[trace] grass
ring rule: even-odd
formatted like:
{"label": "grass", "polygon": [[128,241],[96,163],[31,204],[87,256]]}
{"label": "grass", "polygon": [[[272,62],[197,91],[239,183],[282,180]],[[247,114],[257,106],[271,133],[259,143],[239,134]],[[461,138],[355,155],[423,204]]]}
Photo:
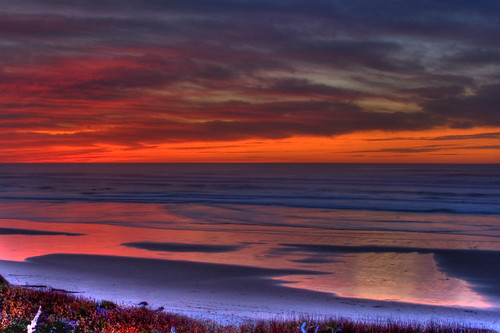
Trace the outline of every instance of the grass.
{"label": "grass", "polygon": [[167,333],[200,332],[245,333],[265,333],[301,332],[301,327],[305,321],[305,332],[332,333],[351,333],[366,332],[399,333],[426,332],[431,333],[484,333],[493,331],[488,330],[457,326],[444,326],[431,323],[425,324],[414,323],[410,324],[390,321],[374,323],[358,322],[345,319],[331,319],[319,320],[307,319],[263,321],[231,326],[224,326],[208,320],[202,321],[171,313],[151,310],[144,307],[123,307],[109,301],[97,302],[58,291],[40,290],[29,288],[9,285],[0,275],[0,332],[26,332],[27,326],[32,320],[40,305],[43,310],[36,327],[36,332],[123,332],[127,333],[144,332],[163,332]]}

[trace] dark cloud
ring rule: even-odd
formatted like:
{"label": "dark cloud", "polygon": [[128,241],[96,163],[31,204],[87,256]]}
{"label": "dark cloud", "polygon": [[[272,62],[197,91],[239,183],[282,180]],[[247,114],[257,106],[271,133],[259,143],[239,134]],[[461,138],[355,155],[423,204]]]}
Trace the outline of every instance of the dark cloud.
{"label": "dark cloud", "polygon": [[460,51],[446,59],[449,62],[454,65],[470,65],[474,66],[483,65],[491,65],[489,64],[498,65],[500,62],[500,49],[469,49]]}
{"label": "dark cloud", "polygon": [[467,145],[463,146],[445,145],[428,145],[426,146],[413,147],[397,148],[386,148],[374,150],[356,151],[356,153],[369,153],[378,152],[403,153],[422,153],[443,151],[450,150],[471,150],[475,151],[480,150],[500,150],[500,145]]}
{"label": "dark cloud", "polygon": [[423,103],[423,107],[426,112],[445,118],[453,128],[470,128],[478,126],[500,126],[500,114],[499,110],[500,100],[500,84],[486,85],[480,88],[472,94],[459,97],[452,97],[437,99]]}
{"label": "dark cloud", "polygon": [[[404,130],[416,131],[439,127],[464,128],[500,125],[499,101],[500,83],[500,46],[498,35],[500,5],[492,1],[385,1],[273,1],[196,0],[187,2],[122,0],[118,1],[18,1],[6,0],[0,14],[0,127],[7,130],[0,136],[12,147],[69,145],[73,146],[109,143],[135,148],[167,142],[233,140],[259,138],[281,139],[297,135],[330,136],[369,130],[395,131]],[[370,105],[370,99],[420,106],[421,110],[409,112],[392,106],[389,112],[381,112],[377,105]]]}
{"label": "dark cloud", "polygon": [[[369,152],[380,152],[401,153],[423,153],[439,151],[443,150],[450,149],[450,146],[427,146],[423,147],[419,147],[399,148],[388,148],[372,151]],[[363,152],[367,152],[369,151],[365,151]]]}
{"label": "dark cloud", "polygon": [[[64,38],[68,36],[74,37],[83,36],[88,36],[104,30],[114,28],[118,23],[115,19],[109,20],[90,18],[83,19],[75,17],[59,15],[30,15],[26,14],[8,15],[0,15],[0,32],[4,38],[8,39],[13,38],[20,39],[26,42],[35,42],[37,38]],[[129,24],[132,22],[128,21],[125,23]]]}
{"label": "dark cloud", "polygon": [[487,139],[500,139],[500,132],[486,132],[484,133],[471,134],[459,135],[447,135],[431,137],[420,137],[416,136],[410,137],[398,137],[376,138],[369,138],[363,140],[370,141],[398,141],[402,140],[417,141],[423,141],[421,140],[430,141],[437,141],[460,140],[464,140]]}
{"label": "dark cloud", "polygon": [[414,96],[432,100],[445,98],[450,97],[454,97],[463,95],[465,91],[465,86],[460,86],[455,85],[451,86],[433,87],[435,86],[407,89],[402,89],[399,91],[403,94],[407,94],[411,96]]}
{"label": "dark cloud", "polygon": [[390,72],[399,70],[404,72],[414,70],[420,67],[418,60],[414,58],[403,58],[399,57],[403,51],[402,46],[394,42],[364,40],[320,39],[308,39],[302,40],[297,40],[292,43],[283,47],[283,51],[292,58],[298,60],[322,64],[335,69],[349,69],[363,67]]}
{"label": "dark cloud", "polygon": [[500,139],[500,132],[486,132],[488,133],[484,133],[465,135],[452,135],[440,136],[432,138],[427,139],[430,140],[459,140],[480,139]]}

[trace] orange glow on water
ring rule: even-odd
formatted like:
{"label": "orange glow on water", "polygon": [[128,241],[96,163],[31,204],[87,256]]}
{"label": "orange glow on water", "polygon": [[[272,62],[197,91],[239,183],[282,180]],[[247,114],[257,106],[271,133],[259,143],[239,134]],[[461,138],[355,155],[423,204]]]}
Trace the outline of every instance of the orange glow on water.
{"label": "orange glow on water", "polygon": [[[181,230],[163,230],[103,225],[20,222],[16,220],[16,226],[20,228],[77,233],[85,233],[85,236],[30,236],[18,235],[0,236],[0,252],[3,260],[23,261],[27,258],[55,253],[84,254],[177,260],[238,265],[247,265],[268,268],[286,268],[281,257],[263,259],[272,244],[272,237],[260,237],[260,241],[269,241],[260,245],[252,245],[230,254],[224,253],[179,253],[143,250],[120,245],[142,239],[155,242],[169,242],[195,244],[203,244],[212,243],[232,245],[247,240],[246,235],[238,233],[237,229],[229,234],[217,232]],[[288,286],[335,294],[341,297],[396,301],[423,304],[446,306],[472,306],[479,308],[487,308],[493,306],[480,295],[474,292],[465,281],[454,278],[449,278],[443,273],[439,272],[431,260],[424,260],[426,255],[414,254],[369,254],[349,255],[349,260],[342,260],[329,264],[315,265],[315,269],[330,273],[326,275],[296,276],[286,276],[275,279]],[[8,220],[1,220],[0,226],[11,226]],[[281,241],[293,241],[294,236],[289,235]]]}
{"label": "orange glow on water", "polygon": [[349,259],[346,263],[339,263],[332,266],[331,270],[336,277],[325,278],[317,277],[313,279],[309,277],[298,279],[292,275],[277,279],[287,281],[289,287],[302,288],[325,292],[334,293],[341,297],[367,299],[385,301],[396,301],[421,304],[445,306],[468,306],[472,304],[478,308],[489,308],[493,306],[482,296],[473,291],[471,285],[463,280],[451,277],[439,271],[430,254],[411,253],[407,254],[389,253],[382,254],[374,253],[363,253],[365,254],[348,255]]}
{"label": "orange glow on water", "polygon": [[[401,246],[461,248],[480,243],[485,249],[497,246],[495,242],[480,236],[406,233],[402,232],[374,232],[334,229],[297,228],[282,226],[253,226],[234,224],[231,228],[179,215],[163,204],[85,203],[56,204],[51,207],[45,205],[44,212],[58,220],[78,220],[85,223],[33,222],[28,220],[0,219],[0,228],[9,228],[63,232],[83,234],[79,236],[13,235],[0,235],[0,253],[2,260],[23,261],[27,258],[59,253],[76,254],[87,254],[189,261],[271,268],[302,269],[322,272],[323,274],[283,276],[275,279],[288,286],[335,294],[342,297],[397,301],[422,304],[487,308],[492,306],[465,281],[440,271],[430,253],[398,253],[394,252],[372,253],[345,253],[315,254],[325,262],[308,262],[309,254],[301,252],[273,252],[284,243],[306,243],[315,238],[317,244],[340,245],[351,244],[354,239],[357,245],[378,246],[389,244],[396,247]],[[234,251],[216,253],[200,252],[151,251],[122,245],[130,242],[182,243],[187,244],[210,244],[238,246]],[[270,215],[283,214],[296,218],[301,215],[302,209],[287,208],[286,212],[278,212],[283,208],[271,207],[262,207],[262,213]],[[221,209],[216,207],[202,207],[186,205],[182,209]],[[318,212],[318,217],[328,214],[344,214],[336,211],[328,212]],[[96,212],[108,211],[107,220]],[[100,217],[100,224],[92,224]],[[286,221],[292,226],[294,221]]]}

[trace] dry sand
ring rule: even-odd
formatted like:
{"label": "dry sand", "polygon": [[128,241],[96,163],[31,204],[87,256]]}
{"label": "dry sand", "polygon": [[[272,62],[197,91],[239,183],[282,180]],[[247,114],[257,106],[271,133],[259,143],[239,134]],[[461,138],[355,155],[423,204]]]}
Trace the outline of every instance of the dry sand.
{"label": "dry sand", "polygon": [[24,285],[44,285],[76,292],[85,297],[111,300],[126,305],[135,305],[145,300],[152,309],[162,306],[168,311],[191,316],[197,318],[207,318],[223,323],[236,323],[258,319],[281,318],[304,316],[322,317],[329,316],[368,320],[384,320],[388,319],[406,321],[433,321],[445,323],[459,323],[472,326],[488,328],[500,331],[500,309],[484,310],[473,308],[455,308],[344,298],[328,294],[281,286],[273,277],[301,274],[306,271],[275,269],[267,269],[230,265],[149,259],[88,255],[56,254],[30,258],[24,262],[0,261],[0,273],[13,284]]}

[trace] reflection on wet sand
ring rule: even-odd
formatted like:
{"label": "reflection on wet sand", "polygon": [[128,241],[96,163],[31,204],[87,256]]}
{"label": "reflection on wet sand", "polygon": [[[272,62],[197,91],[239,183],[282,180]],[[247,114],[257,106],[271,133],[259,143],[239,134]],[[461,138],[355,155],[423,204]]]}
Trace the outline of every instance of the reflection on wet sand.
{"label": "reflection on wet sand", "polygon": [[446,306],[473,306],[479,308],[488,308],[494,306],[472,289],[470,284],[463,280],[451,277],[438,270],[431,254],[405,253],[386,252],[388,253],[362,253],[340,254],[334,262],[321,265],[321,270],[332,273],[327,276],[303,277],[288,276],[277,278],[286,281],[288,286],[313,290],[323,292],[334,293],[341,297],[358,298]]}
{"label": "reflection on wet sand", "polygon": [[[421,247],[402,247],[405,239],[412,239],[411,246],[436,245],[437,241],[432,242],[432,237],[421,237],[416,233],[373,232],[346,230],[322,230],[303,228],[298,232],[296,227],[284,226],[233,226],[226,228],[216,224],[209,228],[205,225],[199,230],[193,230],[192,222],[167,212],[163,217],[168,223],[161,224],[160,205],[135,205],[122,204],[124,209],[118,209],[119,203],[110,203],[108,209],[122,212],[113,219],[124,217],[119,226],[117,219],[110,224],[33,222],[25,220],[0,219],[0,228],[30,230],[42,230],[50,234],[45,235],[27,231],[21,234],[0,235],[0,251],[3,260],[22,261],[28,258],[57,253],[102,255],[238,265],[266,268],[308,270],[319,274],[274,277],[288,286],[329,293],[347,297],[438,305],[488,307],[492,305],[467,282],[467,276],[460,277],[454,276],[449,259],[447,269],[443,266],[444,258],[451,258],[452,253]],[[154,216],[160,228],[151,228],[152,222],[145,228],[139,228],[133,221],[138,214],[126,214],[130,212],[145,210],[149,219]],[[87,220],[100,213],[88,210],[84,216]],[[472,236],[463,236],[462,246],[468,242]],[[355,239],[358,246],[346,246],[350,240]],[[89,207],[87,202],[76,210],[80,212]],[[318,242],[313,245],[309,244],[312,238]],[[69,218],[65,210],[63,220]],[[436,257],[441,265],[436,267]],[[455,244],[459,244],[455,236]]]}

